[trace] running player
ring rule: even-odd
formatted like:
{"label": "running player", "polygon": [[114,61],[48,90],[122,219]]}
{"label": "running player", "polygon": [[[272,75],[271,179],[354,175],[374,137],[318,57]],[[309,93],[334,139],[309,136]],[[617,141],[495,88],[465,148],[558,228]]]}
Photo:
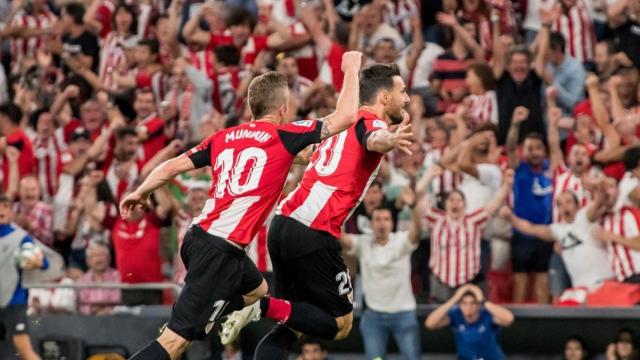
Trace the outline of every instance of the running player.
{"label": "running player", "polygon": [[267,291],[266,282],[243,250],[250,242],[272,209],[282,189],[295,156],[302,149],[340,132],[352,125],[356,119],[359,93],[358,78],[362,54],[356,51],[344,54],[342,63],[345,85],[339,98],[336,111],[322,120],[306,120],[284,125],[283,120],[288,111],[289,93],[287,81],[283,75],[273,72],[266,73],[254,79],[249,86],[248,102],[253,118],[252,122],[219,131],[188,152],[165,162],[151,172],[147,179],[120,203],[122,218],[129,219],[146,206],[150,194],[181,173],[206,166],[212,166],[213,186],[200,216],[194,219],[181,248],[181,257],[187,270],[184,287],[173,309],[170,321],[160,337],[135,354],[131,359],[178,359],[193,340],[203,338],[211,329],[216,319],[253,303],[264,296]]}
{"label": "running player", "polygon": [[[284,359],[296,337],[295,331],[329,340],[346,338],[352,327],[352,287],[347,269],[341,257],[339,240],[342,225],[360,201],[376,174],[384,153],[395,148],[410,153],[411,137],[409,118],[404,109],[409,102],[406,87],[395,65],[374,65],[361,72],[360,87],[360,108],[356,123],[346,131],[325,140],[314,153],[299,186],[280,204],[269,229],[268,242],[275,278],[275,297],[265,297],[253,305],[231,315],[223,325],[221,339],[223,343],[231,342],[248,322],[264,316],[280,322],[259,344],[255,353],[255,359]],[[388,125],[401,123],[394,131],[389,130]]]}

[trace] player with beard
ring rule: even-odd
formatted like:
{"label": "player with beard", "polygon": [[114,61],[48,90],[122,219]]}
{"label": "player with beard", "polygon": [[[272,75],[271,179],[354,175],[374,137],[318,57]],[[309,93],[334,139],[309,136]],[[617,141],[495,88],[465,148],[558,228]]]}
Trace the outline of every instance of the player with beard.
{"label": "player with beard", "polygon": [[[280,203],[269,230],[268,243],[276,282],[275,297],[263,297],[259,303],[232,314],[223,325],[221,339],[223,343],[230,343],[248,322],[265,316],[280,323],[258,344],[255,359],[284,359],[297,337],[294,331],[329,340],[343,339],[349,334],[352,324],[352,288],[347,268],[343,262],[339,240],[342,225],[359,202],[375,177],[382,158],[387,151],[397,148],[410,154],[412,134],[408,115],[403,109],[410,103],[405,84],[396,66],[376,64],[362,71],[360,81],[360,108],[356,123],[347,130],[322,142],[315,151],[299,186]],[[393,132],[389,125],[401,123]]]}

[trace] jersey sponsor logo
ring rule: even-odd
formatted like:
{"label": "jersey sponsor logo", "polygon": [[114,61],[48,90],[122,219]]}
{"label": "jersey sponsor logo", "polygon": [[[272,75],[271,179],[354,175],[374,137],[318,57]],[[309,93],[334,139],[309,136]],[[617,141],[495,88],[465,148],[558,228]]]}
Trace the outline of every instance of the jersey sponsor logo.
{"label": "jersey sponsor logo", "polygon": [[569,232],[561,241],[561,245],[563,250],[571,249],[580,245],[584,242],[571,232]]}
{"label": "jersey sponsor logo", "polygon": [[532,186],[532,193],[537,196],[544,196],[549,195],[553,193],[553,185],[542,186],[538,177],[535,177]]}
{"label": "jersey sponsor logo", "polygon": [[374,120],[372,124],[373,127],[376,128],[386,129],[387,128],[387,124],[383,121],[378,119],[379,120]]}
{"label": "jersey sponsor logo", "polygon": [[238,129],[240,130],[235,130],[227,133],[225,138],[225,142],[227,142],[244,139],[252,139],[259,142],[263,143],[269,140],[272,136],[268,133],[263,131],[255,131],[243,129]]}
{"label": "jersey sponsor logo", "polygon": [[313,123],[313,120],[299,120],[301,121],[296,121],[292,123],[294,125],[304,127],[311,127]]}

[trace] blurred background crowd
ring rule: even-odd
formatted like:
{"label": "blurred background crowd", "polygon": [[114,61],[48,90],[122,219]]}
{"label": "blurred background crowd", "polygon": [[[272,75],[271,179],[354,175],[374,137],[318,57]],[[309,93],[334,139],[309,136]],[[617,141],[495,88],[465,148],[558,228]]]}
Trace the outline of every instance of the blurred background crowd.
{"label": "blurred background crowd", "polygon": [[[174,179],[171,185],[154,194],[151,209],[134,222],[118,217],[117,202],[161,162],[182,152],[219,129],[251,120],[244,99],[250,79],[270,69],[286,75],[291,91],[290,120],[320,118],[333,111],[342,84],[341,57],[346,50],[360,50],[366,55],[366,63],[396,64],[408,86],[411,102],[408,108],[416,140],[409,155],[397,151],[386,156],[374,182],[344,227],[348,236],[372,235],[378,242],[400,230],[419,229],[419,238],[407,251],[407,295],[398,302],[415,309],[415,303],[444,303],[464,284],[476,284],[493,303],[513,303],[636,304],[640,277],[640,98],[640,0],[228,0],[53,0],[14,0],[0,4],[2,46],[0,56],[0,177],[2,190],[13,202],[14,222],[66,259],[65,283],[181,283],[185,272],[178,255],[179,244],[191,220],[199,214],[210,191],[210,172],[205,168]],[[109,314],[116,305],[171,304],[171,292],[106,289],[39,289],[30,291],[30,312]],[[361,250],[349,248],[350,273],[356,285],[356,303],[385,303],[366,291],[393,292],[406,286],[385,279],[386,290],[367,284],[366,276],[377,277],[385,265]],[[268,280],[271,269],[266,244],[267,222],[248,252]],[[283,196],[295,187],[305,167],[293,166]],[[420,214],[416,223],[416,199],[425,199]]]}

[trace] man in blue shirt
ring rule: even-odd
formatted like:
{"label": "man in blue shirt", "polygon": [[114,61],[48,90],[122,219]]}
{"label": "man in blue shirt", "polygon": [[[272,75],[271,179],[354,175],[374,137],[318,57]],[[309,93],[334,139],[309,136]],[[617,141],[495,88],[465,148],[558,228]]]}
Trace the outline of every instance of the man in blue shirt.
{"label": "man in blue shirt", "polygon": [[40,360],[39,356],[33,349],[27,327],[28,321],[26,313],[28,301],[28,291],[22,285],[23,271],[38,269],[44,269],[48,268],[48,262],[41,251],[35,251],[34,256],[21,260],[19,265],[14,258],[15,252],[26,244],[35,244],[33,239],[22,229],[11,223],[14,217],[11,200],[0,194],[0,277],[0,325],[8,336],[10,335],[15,348],[21,359],[32,360]]}
{"label": "man in blue shirt", "polygon": [[549,39],[549,46],[547,72],[544,79],[548,86],[553,86],[556,90],[556,98],[557,106],[560,107],[564,115],[568,116],[572,114],[574,108],[584,97],[585,92],[584,89],[586,77],[586,72],[582,63],[569,55],[565,54],[566,41],[561,33],[557,32],[551,32]]}
{"label": "man in blue shirt", "polygon": [[[516,107],[506,141],[509,164],[516,171],[513,188],[513,195],[514,213],[519,217],[527,220],[535,224],[549,224],[551,221],[553,189],[553,183],[543,136],[538,133],[531,133],[526,136],[523,142],[521,156],[518,155],[518,140],[519,126],[529,115],[528,109],[523,107]],[[514,231],[511,247],[513,278],[513,303],[524,303],[528,298],[529,288],[532,288],[535,301],[539,303],[549,303],[549,279],[548,274],[549,262],[552,252],[552,245],[534,237]],[[534,274],[534,284],[530,287],[529,280],[531,274]]]}
{"label": "man in blue shirt", "polygon": [[458,359],[463,360],[501,360],[505,358],[504,354],[498,341],[498,336],[501,327],[506,327],[511,325],[514,319],[513,315],[508,309],[485,300],[480,288],[470,283],[459,288],[452,298],[432,312],[427,318],[425,324],[430,331],[450,326],[454,334],[456,343]]}

